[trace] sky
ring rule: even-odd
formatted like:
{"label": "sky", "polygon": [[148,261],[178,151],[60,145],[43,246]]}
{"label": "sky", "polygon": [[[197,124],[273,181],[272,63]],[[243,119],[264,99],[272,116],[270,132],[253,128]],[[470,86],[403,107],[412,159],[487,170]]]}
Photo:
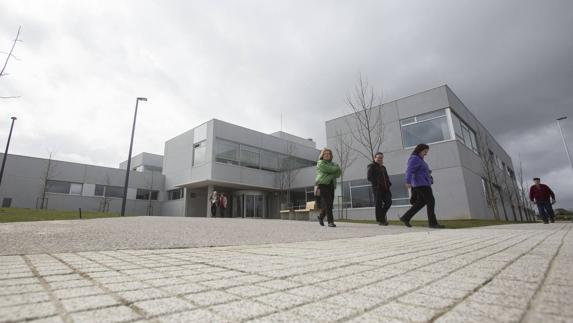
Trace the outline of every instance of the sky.
{"label": "sky", "polygon": [[0,99],[0,147],[5,147],[12,116],[17,116],[9,153],[46,158],[52,153],[54,159],[114,167],[126,160],[136,97],[147,97],[149,101],[140,103],[133,151],[163,154],[164,142],[208,120],[215,118],[266,133],[281,130],[315,140],[320,148],[326,143],[324,122],[351,112],[343,101],[362,73],[387,102],[447,83],[512,157],[516,171],[521,163],[525,180],[538,176],[557,193],[557,207],[573,208],[573,166],[569,164],[556,118],[568,115],[561,123],[566,144],[573,155],[573,0],[465,0],[327,1],[297,0],[175,1],[127,0],[123,1],[55,0],[50,1],[2,0],[0,4],[0,51],[8,52],[20,25],[22,32],[14,53],[18,59],[11,59],[0,82],[0,96],[20,96],[15,99]]}

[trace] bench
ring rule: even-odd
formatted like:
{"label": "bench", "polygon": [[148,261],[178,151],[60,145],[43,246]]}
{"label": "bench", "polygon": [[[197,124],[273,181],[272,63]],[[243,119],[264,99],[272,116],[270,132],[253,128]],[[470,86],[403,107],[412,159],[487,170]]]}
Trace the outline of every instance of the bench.
{"label": "bench", "polygon": [[321,211],[316,207],[316,203],[315,201],[311,201],[306,203],[305,209],[299,209],[294,211],[295,215],[295,220],[299,220],[310,221],[316,220],[316,216]]}
{"label": "bench", "polygon": [[280,215],[280,219],[283,220],[289,220],[290,215],[291,211],[287,209],[288,210],[281,210],[279,211]]}

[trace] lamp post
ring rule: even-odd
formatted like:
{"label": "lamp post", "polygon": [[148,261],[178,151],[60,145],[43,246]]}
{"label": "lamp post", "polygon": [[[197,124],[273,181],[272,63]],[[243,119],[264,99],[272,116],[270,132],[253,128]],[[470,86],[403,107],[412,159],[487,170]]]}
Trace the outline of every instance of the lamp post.
{"label": "lamp post", "polygon": [[563,120],[567,119],[567,117],[566,116],[562,116],[564,117],[556,118],[557,122],[565,149],[568,159],[572,169],[573,169],[573,163],[570,155],[568,149],[565,139],[563,134],[561,124],[560,126],[560,121]]}
{"label": "lamp post", "polygon": [[13,128],[14,124],[14,121],[18,118],[14,117],[11,117],[12,121],[8,139],[7,142],[5,151],[0,171],[0,184],[1,184],[3,176],[4,170],[8,152],[10,142]]}
{"label": "lamp post", "polygon": [[134,134],[137,114],[139,101],[147,101],[147,98],[139,97],[136,99],[136,103],[134,116],[132,129],[131,136],[129,151],[127,162],[125,181],[123,193],[121,212],[121,216],[124,216],[125,212],[126,203],[127,187],[128,189],[129,176],[131,164],[131,160],[133,141]]}

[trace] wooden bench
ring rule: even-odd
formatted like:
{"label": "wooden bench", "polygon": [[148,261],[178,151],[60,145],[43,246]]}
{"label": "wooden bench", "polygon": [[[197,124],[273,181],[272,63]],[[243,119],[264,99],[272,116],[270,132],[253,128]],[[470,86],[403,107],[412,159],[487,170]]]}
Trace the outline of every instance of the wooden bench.
{"label": "wooden bench", "polygon": [[306,203],[305,209],[301,209],[297,210],[294,211],[295,215],[295,220],[299,220],[310,221],[316,220],[315,218],[319,211],[316,206],[316,202],[315,201],[311,201]]}
{"label": "wooden bench", "polygon": [[290,215],[291,211],[287,209],[288,210],[281,210],[279,211],[280,215],[280,219],[283,220],[289,220]]}

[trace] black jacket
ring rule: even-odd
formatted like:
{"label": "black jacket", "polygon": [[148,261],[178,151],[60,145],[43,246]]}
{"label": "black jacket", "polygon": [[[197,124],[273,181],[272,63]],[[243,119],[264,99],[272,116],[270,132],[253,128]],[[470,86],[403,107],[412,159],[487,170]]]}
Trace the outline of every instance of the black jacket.
{"label": "black jacket", "polygon": [[389,191],[392,184],[389,179],[389,175],[388,174],[385,166],[379,164],[374,162],[369,165],[368,164],[367,178],[369,182],[371,182],[373,189],[379,189],[385,191]]}

